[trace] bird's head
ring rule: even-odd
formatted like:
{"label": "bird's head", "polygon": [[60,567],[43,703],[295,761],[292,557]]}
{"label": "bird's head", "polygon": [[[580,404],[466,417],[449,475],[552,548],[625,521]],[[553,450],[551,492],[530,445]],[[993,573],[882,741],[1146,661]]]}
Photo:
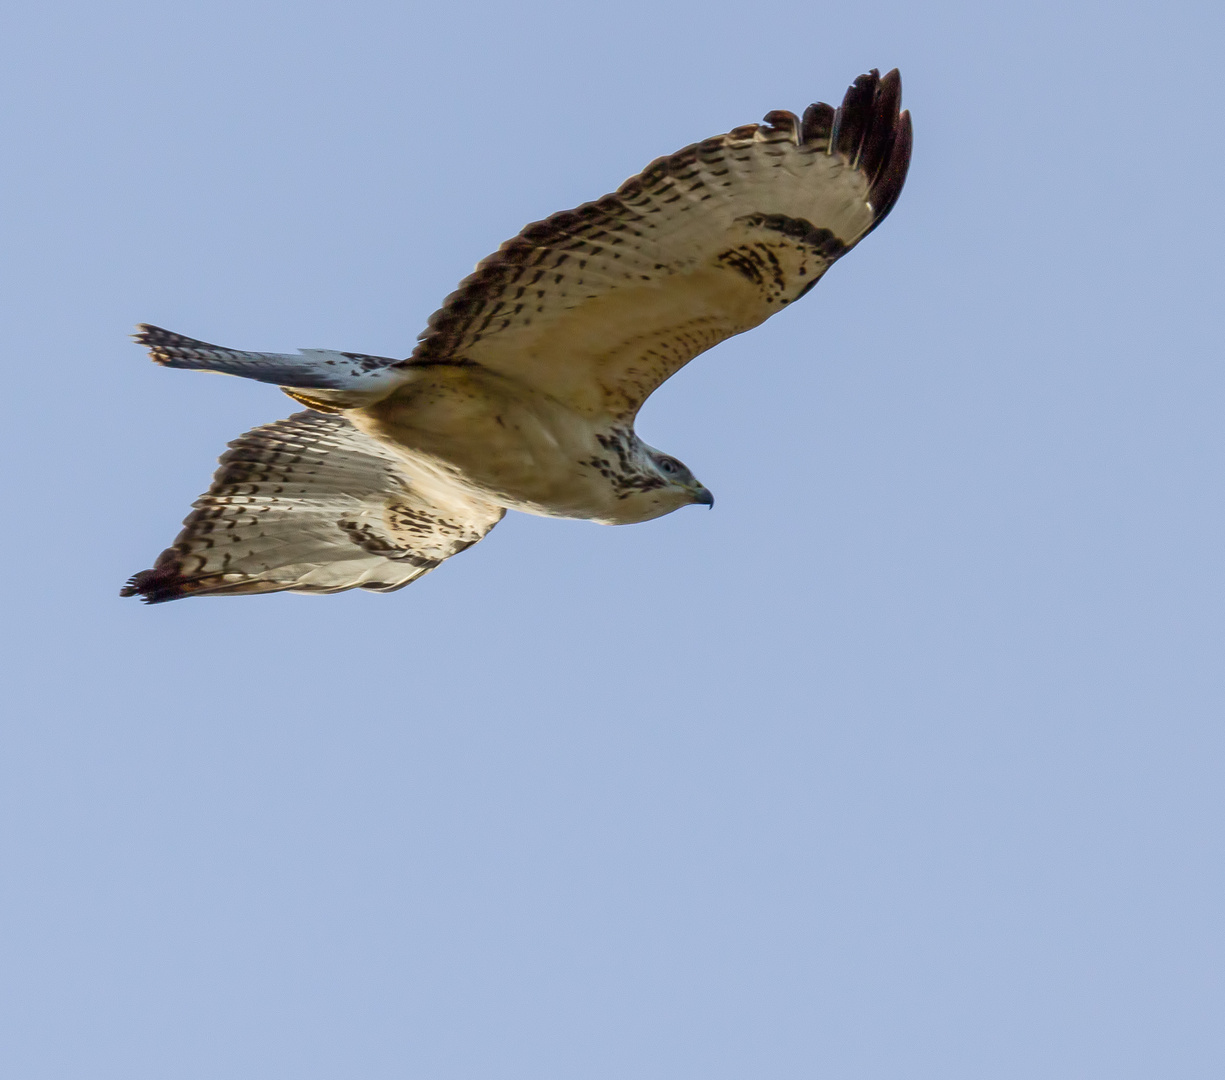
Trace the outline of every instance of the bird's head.
{"label": "bird's head", "polygon": [[623,468],[609,477],[615,496],[609,517],[605,519],[610,523],[637,523],[663,516],[683,507],[696,504],[713,506],[713,495],[694,476],[690,469],[677,459],[640,443]]}
{"label": "bird's head", "polygon": [[714,499],[712,493],[699,482],[688,467],[676,458],[648,447],[648,458],[657,475],[665,481],[665,489],[669,494],[682,500],[677,505],[701,504],[713,508]]}
{"label": "bird's head", "polygon": [[624,524],[642,522],[668,514],[684,506],[698,504],[713,507],[713,495],[696,478],[683,462],[646,444],[629,428],[611,428],[594,436],[601,451],[586,464],[600,473],[597,486],[608,493],[608,513],[594,519],[610,524]]}

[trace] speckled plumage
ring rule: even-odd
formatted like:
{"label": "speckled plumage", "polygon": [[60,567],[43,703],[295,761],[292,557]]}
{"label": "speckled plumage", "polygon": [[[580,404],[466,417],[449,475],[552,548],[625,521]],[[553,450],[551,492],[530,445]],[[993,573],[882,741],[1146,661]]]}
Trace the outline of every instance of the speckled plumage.
{"label": "speckled plumage", "polygon": [[911,143],[909,115],[899,112],[900,78],[873,72],[856,80],[838,110],[815,104],[801,118],[783,111],[659,159],[608,196],[529,226],[479,265],[431,318],[413,354],[404,361],[321,349],[294,355],[240,352],[145,325],[138,337],[165,366],[221,371],[276,384],[313,411],[250,432],[235,443],[174,545],[123,591],[156,602],[188,595],[399,588],[484,535],[507,509],[616,524],[643,521],[711,497],[682,464],[646,445],[633,432],[633,420],[647,396],[697,354],[758,324],[808,292],[826,270],[889,213],[904,183]]}

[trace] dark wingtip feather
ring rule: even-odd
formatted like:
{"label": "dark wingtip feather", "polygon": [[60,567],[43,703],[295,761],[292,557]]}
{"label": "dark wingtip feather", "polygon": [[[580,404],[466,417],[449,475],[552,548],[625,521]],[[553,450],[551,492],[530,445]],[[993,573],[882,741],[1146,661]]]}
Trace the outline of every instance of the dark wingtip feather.
{"label": "dark wingtip feather", "polygon": [[800,138],[803,143],[825,142],[828,153],[838,153],[866,176],[869,186],[869,197],[874,213],[873,229],[881,222],[896,202],[906,179],[912,144],[912,131],[909,113],[900,111],[902,87],[899,71],[895,68],[882,77],[877,68],[858,77],[848,89],[840,107],[836,110],[824,102],[808,106],[800,125]]}
{"label": "dark wingtip feather", "polygon": [[802,141],[807,143],[830,138],[836,113],[833,107],[823,102],[819,102],[810,105],[805,111],[802,119],[801,132]]}
{"label": "dark wingtip feather", "polygon": [[764,116],[763,121],[770,130],[785,132],[795,142],[799,142],[801,135],[801,121],[794,113],[787,110],[773,110]]}
{"label": "dark wingtip feather", "polygon": [[[833,115],[830,137],[831,152],[837,152],[866,175],[869,185],[869,197],[874,213],[873,229],[885,218],[898,199],[907,175],[912,145],[912,129],[909,112],[899,112],[902,91],[900,73],[895,68],[882,77],[877,69],[857,78],[848,90],[841,106]],[[807,131],[808,113],[804,120]]]}
{"label": "dark wingtip feather", "polygon": [[181,573],[179,565],[157,567],[136,573],[118,595],[124,598],[138,596],[146,603],[153,604],[177,599],[189,595],[191,591]]}
{"label": "dark wingtip feather", "polygon": [[870,190],[870,197],[875,216],[873,229],[889,214],[897,200],[905,183],[911,156],[913,133],[909,111],[903,111],[898,118],[895,126],[893,142],[888,156]]}
{"label": "dark wingtip feather", "polygon": [[877,68],[857,77],[847,91],[840,107],[835,114],[834,129],[831,140],[833,150],[850,160],[852,164],[857,166],[864,137],[873,119],[873,107],[880,78]]}
{"label": "dark wingtip feather", "polygon": [[901,84],[899,72],[895,69],[880,79],[876,88],[870,116],[863,130],[859,145],[858,166],[868,178],[870,183],[874,182],[882,167],[889,158],[894,144],[898,120],[901,94]]}

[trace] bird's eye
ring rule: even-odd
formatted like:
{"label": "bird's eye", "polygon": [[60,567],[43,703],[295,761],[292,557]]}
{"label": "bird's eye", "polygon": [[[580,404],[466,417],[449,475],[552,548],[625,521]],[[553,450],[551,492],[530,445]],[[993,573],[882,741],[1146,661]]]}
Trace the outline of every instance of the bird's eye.
{"label": "bird's eye", "polygon": [[667,474],[672,475],[678,472],[678,468],[674,462],[666,458],[659,461],[661,470]]}

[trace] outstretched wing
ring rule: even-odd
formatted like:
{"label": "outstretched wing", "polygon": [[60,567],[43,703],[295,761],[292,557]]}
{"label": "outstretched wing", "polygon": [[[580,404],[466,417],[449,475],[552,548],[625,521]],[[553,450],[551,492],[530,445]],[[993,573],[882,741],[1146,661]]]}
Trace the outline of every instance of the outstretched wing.
{"label": "outstretched wing", "polygon": [[764,126],[747,125],[661,158],[609,196],[531,225],[480,264],[434,315],[408,363],[473,362],[526,382],[584,412],[632,419],[648,395],[692,358],[728,337],[752,328],[809,290],[830,265],[884,218],[901,192],[909,160],[912,133],[908,113],[899,113],[901,86],[896,70],[881,78],[876,70],[855,80],[839,109],[813,104],[800,119],[788,112],[769,112]]}
{"label": "outstretched wing", "polygon": [[406,462],[339,416],[309,411],[251,430],[229,445],[208,492],[197,501],[174,545],[161,554],[153,568],[135,575],[120,595],[140,595],[150,604],[192,595],[231,595],[281,591],[330,593],[357,587],[381,592],[403,587],[482,538],[505,514],[504,508],[477,499],[436,477],[414,476]]}

